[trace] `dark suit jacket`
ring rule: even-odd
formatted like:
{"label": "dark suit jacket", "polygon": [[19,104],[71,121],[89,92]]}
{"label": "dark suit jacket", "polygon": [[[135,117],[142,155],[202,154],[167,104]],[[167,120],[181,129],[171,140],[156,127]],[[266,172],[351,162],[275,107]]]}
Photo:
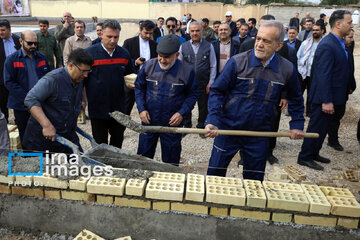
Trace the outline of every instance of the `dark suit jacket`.
{"label": "dark suit jacket", "polygon": [[[295,44],[295,48],[297,52],[298,50],[299,49],[302,42],[301,40],[297,39],[296,38]],[[289,41],[290,40],[286,40],[285,42],[284,40],[284,45],[286,42],[286,45]]]}
{"label": "dark suit jacket", "polygon": [[[219,75],[219,71],[220,53],[220,40],[216,40],[212,42],[212,44],[214,48],[215,53],[217,61],[217,75]],[[239,53],[240,43],[238,41],[234,41],[231,39],[230,53],[230,57],[231,57]]]}
{"label": "dark suit jacket", "polygon": [[[133,61],[135,68],[136,71],[138,71],[140,67],[139,66],[135,66],[135,63],[136,59],[140,57],[140,53],[139,36],[136,36],[125,40],[123,47],[127,49],[130,54],[131,58]],[[157,57],[156,47],[156,43],[152,40],[150,38],[149,42],[150,48],[150,58],[154,58]]]}
{"label": "dark suit jacket", "polygon": [[[0,85],[4,85],[3,75],[4,69],[4,65],[6,57],[5,53],[4,44],[2,39],[0,39]],[[17,35],[13,34],[12,33],[13,42],[14,40],[16,50],[18,50],[22,47],[21,46],[19,42],[19,37]]]}
{"label": "dark suit jacket", "polygon": [[335,105],[345,104],[347,99],[348,93],[350,73],[350,65],[345,53],[344,49],[337,38],[331,32],[321,40],[316,50],[314,57],[312,68],[316,70],[313,71],[313,76],[309,96],[309,101],[316,104],[328,103],[332,103]]}
{"label": "dark suit jacket", "polygon": [[289,26],[291,27],[292,26],[296,27],[298,32],[299,32],[299,22],[300,22],[299,18],[296,18],[294,17],[290,19]]}
{"label": "dark suit jacket", "polygon": [[229,36],[234,37],[238,32],[238,31],[236,27],[236,23],[232,21],[229,25],[230,25],[231,33],[231,35]]}
{"label": "dark suit jacket", "polygon": [[153,32],[153,39],[155,42],[157,38],[160,37],[161,37],[161,32],[159,28],[157,27],[156,27]]}

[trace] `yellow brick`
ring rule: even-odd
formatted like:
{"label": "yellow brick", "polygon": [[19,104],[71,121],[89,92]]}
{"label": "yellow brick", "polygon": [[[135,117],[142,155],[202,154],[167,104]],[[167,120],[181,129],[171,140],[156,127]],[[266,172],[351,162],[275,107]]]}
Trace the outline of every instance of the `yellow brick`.
{"label": "yellow brick", "polygon": [[73,191],[62,190],[61,193],[63,199],[72,200],[84,201],[93,202],[95,201],[95,194],[91,194],[83,192],[79,192]]}
{"label": "yellow brick", "polygon": [[16,176],[16,178],[15,185],[17,186],[21,186],[23,187],[28,186],[32,186],[33,184],[33,176]]}
{"label": "yellow brick", "polygon": [[290,192],[285,192],[270,190],[266,190],[267,200],[267,208],[280,209],[287,210],[304,212],[308,212],[309,207],[309,203],[304,193]]}
{"label": "yellow brick", "polygon": [[127,236],[123,237],[115,239],[113,240],[132,240],[131,236]]}
{"label": "yellow brick", "polygon": [[246,218],[260,220],[266,220],[266,221],[270,220],[270,212],[254,211],[244,210],[232,208],[230,210],[230,215],[231,217]]}
{"label": "yellow brick", "polygon": [[292,177],[297,181],[301,181],[306,180],[306,175],[305,173],[294,166],[293,165],[289,165],[285,167],[285,171]]}
{"label": "yellow brick", "polygon": [[162,172],[158,172],[154,171],[153,174],[153,176],[149,178],[149,181],[159,181],[168,182],[185,183],[185,174],[177,173]]}
{"label": "yellow brick", "polygon": [[17,129],[17,125],[7,124],[8,131],[9,133],[15,131]]}
{"label": "yellow brick", "polygon": [[0,183],[9,184],[9,183],[13,183],[15,180],[15,176],[8,176],[0,175]]}
{"label": "yellow brick", "polygon": [[267,199],[262,185],[260,181],[254,180],[244,180],[244,186],[246,193],[247,200],[246,205],[250,207],[265,208]]}
{"label": "yellow brick", "polygon": [[12,189],[12,194],[19,195],[29,196],[36,197],[44,197],[44,193],[42,189],[30,188],[26,188],[13,186]]}
{"label": "yellow brick", "polygon": [[186,190],[185,199],[191,201],[199,202],[203,202],[205,193],[205,185],[204,181],[205,177],[203,175],[195,174],[189,174],[191,173],[187,174],[187,179]]}
{"label": "yellow brick", "polygon": [[296,215],[295,213],[294,217],[294,221],[296,224],[309,225],[316,226],[335,227],[336,225],[337,219],[335,218],[326,217],[312,216],[308,216]]}
{"label": "yellow brick", "polygon": [[331,205],[331,214],[335,215],[353,217],[360,217],[360,205],[355,198],[340,197],[328,196],[327,197]]}
{"label": "yellow brick", "polygon": [[272,221],[277,222],[291,222],[292,220],[292,214],[284,213],[277,213],[273,212],[272,215]]}
{"label": "yellow brick", "polygon": [[87,239],[92,240],[104,240],[106,239],[102,238],[99,236],[85,229],[81,231],[74,239],[75,240],[83,240]]}
{"label": "yellow brick", "polygon": [[0,184],[0,193],[5,194],[11,194],[11,190],[10,186],[6,185]]}
{"label": "yellow brick", "polygon": [[326,197],[321,190],[318,185],[313,185],[301,184],[301,185],[310,204],[309,212],[322,214],[329,215],[331,208],[331,206]]}
{"label": "yellow brick", "polygon": [[354,198],[354,196],[348,189],[344,188],[338,188],[332,187],[320,186],[320,188],[322,191],[326,196],[330,196],[345,197]]}
{"label": "yellow brick", "polygon": [[341,218],[338,218],[338,220],[337,225],[340,226],[347,228],[356,229],[358,228],[359,221],[358,217],[357,219]]}
{"label": "yellow brick", "polygon": [[153,201],[153,207],[152,205],[153,210],[164,211],[169,211],[170,209],[170,202],[162,201]]}
{"label": "yellow brick", "polygon": [[34,176],[33,179],[34,182],[34,186],[41,187],[47,187],[61,189],[67,189],[69,184],[68,181],[64,180],[59,180],[59,179],[48,176],[44,175],[46,176]]}
{"label": "yellow brick", "polygon": [[147,200],[135,199],[130,199],[122,197],[115,197],[115,204],[120,206],[127,207],[141,208],[145,208],[150,209],[151,207],[151,201]]}
{"label": "yellow brick", "polygon": [[186,212],[200,214],[208,214],[208,207],[203,205],[193,204],[188,204],[172,202],[171,205],[171,210],[174,211]]}
{"label": "yellow brick", "polygon": [[69,188],[73,190],[86,191],[86,185],[88,181],[89,180],[83,177],[79,177],[81,178],[74,180],[70,180],[69,183]]}
{"label": "yellow brick", "polygon": [[156,181],[150,180],[146,188],[146,198],[157,199],[162,200],[183,201],[184,185],[183,183],[173,182],[168,182]]}
{"label": "yellow brick", "polygon": [[225,217],[229,216],[228,215],[228,208],[222,208],[214,207],[210,207],[210,215]]}
{"label": "yellow brick", "polygon": [[245,189],[244,189],[240,187],[231,186],[215,185],[207,185],[206,196],[206,201],[209,202],[215,203],[232,205],[239,206],[245,206],[246,195],[245,194]]}
{"label": "yellow brick", "polygon": [[275,182],[263,181],[263,185],[266,191],[268,189],[274,190],[288,192],[303,193],[303,191],[300,185],[299,184],[287,183]]}
{"label": "yellow brick", "polygon": [[44,196],[45,198],[56,199],[61,199],[61,192],[58,190],[44,190]]}
{"label": "yellow brick", "polygon": [[143,195],[145,188],[146,184],[146,180],[140,179],[129,179],[126,184],[125,194],[127,195],[136,196],[143,196]]}
{"label": "yellow brick", "polygon": [[127,181],[123,178],[103,177],[91,177],[87,184],[87,192],[91,193],[108,195],[121,196],[124,194],[125,185],[125,181]]}
{"label": "yellow brick", "polygon": [[211,176],[207,175],[206,178],[206,185],[214,185],[231,186],[241,187],[243,186],[242,182],[240,178],[233,178],[227,177]]}
{"label": "yellow brick", "polygon": [[107,196],[97,195],[97,202],[101,204],[106,204],[110,205],[114,203],[114,197],[112,196]]}

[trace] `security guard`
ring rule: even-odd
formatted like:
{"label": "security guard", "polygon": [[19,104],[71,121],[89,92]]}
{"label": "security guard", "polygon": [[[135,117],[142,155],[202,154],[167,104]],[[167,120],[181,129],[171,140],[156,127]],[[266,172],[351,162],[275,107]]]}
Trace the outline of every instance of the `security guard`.
{"label": "security guard", "polygon": [[244,150],[244,156],[243,177],[247,179],[263,180],[269,143],[269,138],[261,137],[218,136],[216,129],[246,130],[259,131],[269,131],[271,126],[271,118],[274,113],[281,92],[284,88],[288,91],[289,111],[292,118],[290,122],[291,139],[303,138],[304,119],[303,115],[304,107],[296,70],[292,63],[280,56],[275,51],[281,49],[284,33],[283,23],[272,20],[262,24],[258,32],[254,49],[234,56],[228,61],[225,67],[210,89],[209,105],[209,112],[205,129],[209,131],[206,137],[215,137],[212,153],[207,174],[212,175],[225,176],[227,167],[234,156],[240,148]]}
{"label": "security guard", "polygon": [[[151,59],[145,63],[138,75],[135,85],[135,99],[142,123],[144,125],[180,127],[183,125],[183,116],[192,110],[197,100],[199,94],[197,81],[194,70],[188,65],[183,64],[183,62],[177,59],[179,52],[180,42],[176,35],[167,35],[159,41],[157,48],[158,58]],[[148,133],[140,135],[139,139],[138,154],[148,157],[153,158],[155,153],[157,143],[159,136],[161,144],[163,162],[170,163],[175,165],[179,164],[181,149],[181,134],[165,133]]]}

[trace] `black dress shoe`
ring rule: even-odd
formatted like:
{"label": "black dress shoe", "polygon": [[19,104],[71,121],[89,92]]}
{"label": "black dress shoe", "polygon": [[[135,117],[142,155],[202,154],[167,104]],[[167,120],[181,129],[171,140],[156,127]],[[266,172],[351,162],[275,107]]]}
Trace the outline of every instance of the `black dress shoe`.
{"label": "black dress shoe", "polygon": [[277,159],[272,153],[270,153],[267,158],[267,161],[272,165],[275,163],[279,163],[278,157]]}
{"label": "black dress shoe", "polygon": [[338,151],[344,151],[344,149],[340,143],[334,143],[328,142],[328,144],[327,145]]}
{"label": "black dress shoe", "polygon": [[324,168],[320,165],[315,162],[316,161],[310,160],[305,160],[307,161],[300,159],[298,159],[297,163],[301,165],[306,166],[313,169],[318,170],[323,170]]}
{"label": "black dress shoe", "polygon": [[326,163],[326,164],[331,162],[330,159],[323,157],[319,155],[315,157],[314,160],[315,161],[321,162],[322,163]]}

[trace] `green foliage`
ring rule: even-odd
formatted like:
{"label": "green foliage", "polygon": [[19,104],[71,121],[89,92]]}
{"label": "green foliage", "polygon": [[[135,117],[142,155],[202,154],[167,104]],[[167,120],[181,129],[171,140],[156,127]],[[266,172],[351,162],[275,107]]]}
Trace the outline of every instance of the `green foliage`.
{"label": "green foliage", "polygon": [[272,3],[282,3],[286,4],[290,3],[290,0],[249,0],[245,3],[248,4],[257,4],[266,5]]}
{"label": "green foliage", "polygon": [[204,2],[222,2],[224,4],[234,4],[234,0],[204,0]]}
{"label": "green foliage", "polygon": [[321,0],[321,5],[340,5],[357,4],[358,2],[358,0]]}

